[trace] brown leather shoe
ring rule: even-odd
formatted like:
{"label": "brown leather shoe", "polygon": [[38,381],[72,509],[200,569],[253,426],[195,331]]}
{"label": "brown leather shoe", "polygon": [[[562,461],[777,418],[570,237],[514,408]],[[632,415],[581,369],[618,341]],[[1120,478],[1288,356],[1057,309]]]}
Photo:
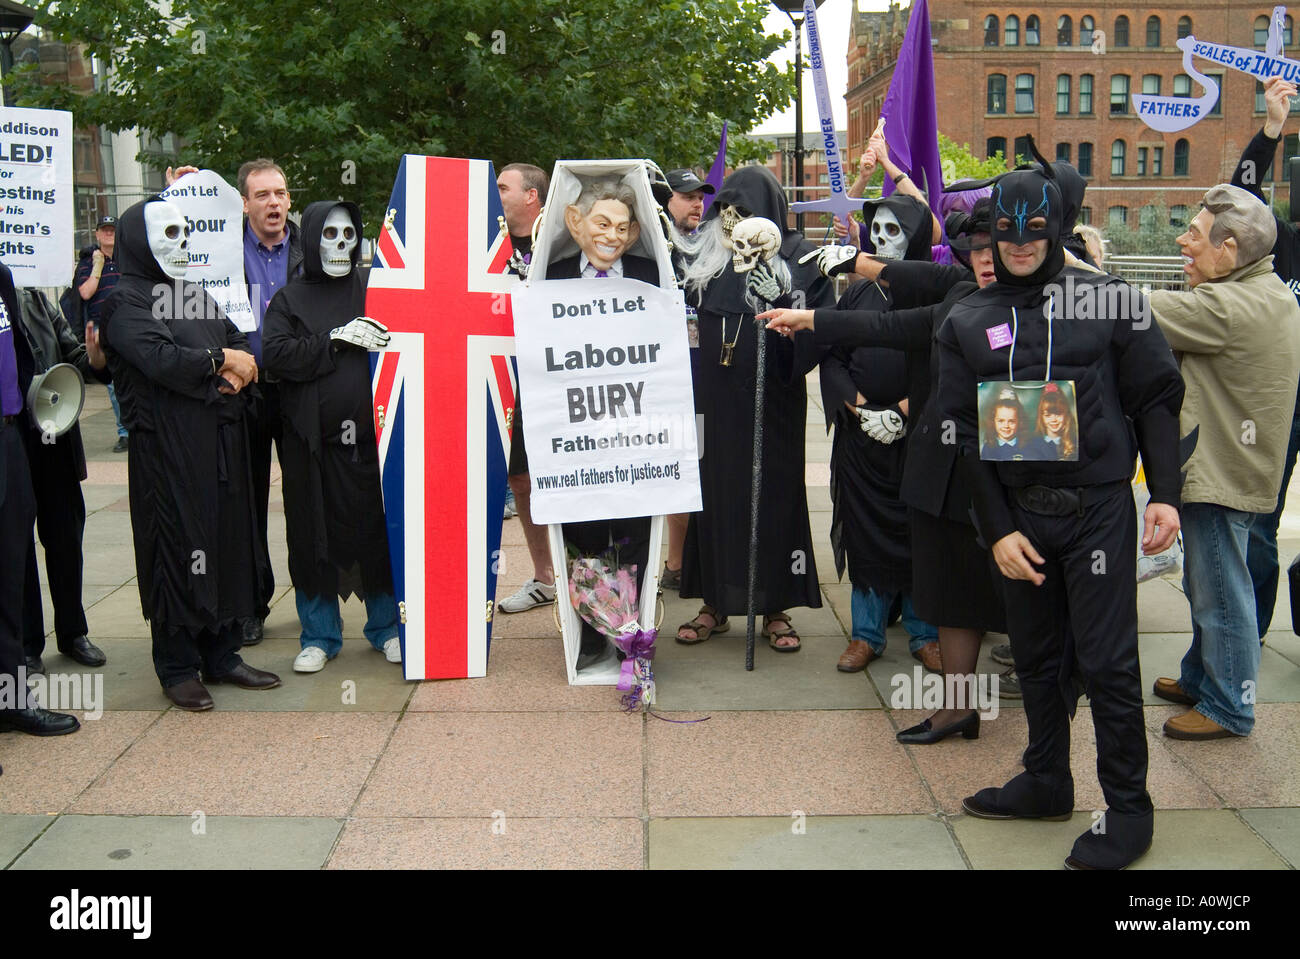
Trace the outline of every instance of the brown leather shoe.
{"label": "brown leather shoe", "polygon": [[1199,741],[1237,737],[1237,736],[1194,709],[1186,713],[1167,720],[1163,728],[1164,734],[1173,739],[1188,741]]}
{"label": "brown leather shoe", "polygon": [[1153,685],[1153,692],[1156,696],[1171,702],[1183,705],[1195,705],[1198,701],[1186,694],[1177,680],[1161,677],[1156,679]]}
{"label": "brown leather shoe", "polygon": [[176,707],[189,711],[204,711],[212,709],[214,704],[209,692],[199,679],[191,679],[172,686],[163,687],[164,694]]}
{"label": "brown leather shoe", "polygon": [[281,685],[281,680],[279,676],[273,673],[257,669],[244,662],[233,670],[219,677],[207,677],[208,682],[215,684],[226,683],[232,684],[245,689],[271,689]]}
{"label": "brown leather shoe", "polygon": [[862,671],[871,662],[878,658],[878,655],[867,642],[855,639],[850,641],[848,647],[837,662],[837,670],[849,673]]}
{"label": "brown leather shoe", "polygon": [[943,666],[938,642],[929,642],[916,651],[912,653],[913,657],[922,663],[925,669],[934,673],[943,673]]}

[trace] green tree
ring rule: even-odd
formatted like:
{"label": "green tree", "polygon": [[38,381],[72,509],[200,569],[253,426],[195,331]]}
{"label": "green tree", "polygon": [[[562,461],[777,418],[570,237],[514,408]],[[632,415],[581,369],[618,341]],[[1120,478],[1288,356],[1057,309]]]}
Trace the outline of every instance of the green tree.
{"label": "green tree", "polygon": [[[767,36],[760,25],[768,6],[758,0],[632,0],[623,4],[582,0],[409,0],[336,0],[324,5],[302,0],[172,0],[169,21],[160,18],[153,0],[71,4],[46,1],[39,6],[37,22],[50,34],[113,66],[108,88],[87,94],[42,82],[39,65],[21,69],[12,80],[14,103],[73,111],[78,124],[176,133],[185,145],[183,160],[233,176],[241,161],[271,155],[284,166],[299,204],[339,196],[360,203],[372,229],[386,204],[402,153],[433,154],[531,162],[549,170],[556,158],[649,156],[666,168],[711,161],[724,119],[740,134],[785,106],[793,91],[793,71],[763,62],[788,36]],[[735,140],[729,157],[734,164],[765,155],[765,147]],[[140,159],[165,166],[172,158],[143,154]]]}

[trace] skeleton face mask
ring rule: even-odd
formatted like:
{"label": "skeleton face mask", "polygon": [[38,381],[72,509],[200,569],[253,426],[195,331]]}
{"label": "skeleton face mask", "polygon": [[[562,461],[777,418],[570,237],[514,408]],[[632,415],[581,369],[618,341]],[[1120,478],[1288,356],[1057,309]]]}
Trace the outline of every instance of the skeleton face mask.
{"label": "skeleton face mask", "polygon": [[329,277],[342,277],[348,275],[352,268],[352,254],[359,241],[349,212],[343,206],[335,206],[327,215],[322,231],[320,245],[322,270]]}
{"label": "skeleton face mask", "polygon": [[904,260],[908,244],[908,238],[893,212],[885,207],[878,207],[873,218],[870,229],[870,236],[877,258]]}
{"label": "skeleton face mask", "polygon": [[732,233],[737,224],[742,220],[751,216],[748,210],[729,204],[723,204],[720,208],[720,220],[722,231],[722,238],[723,246],[728,250],[733,249],[732,242]]}
{"label": "skeleton face mask", "polygon": [[146,233],[150,249],[156,261],[168,277],[178,280],[185,278],[189,262],[188,245],[189,229],[182,214],[174,205],[164,201],[147,203],[144,209]]}
{"label": "skeleton face mask", "polygon": [[780,233],[775,223],[763,217],[748,217],[735,225],[731,234],[733,254],[733,266],[736,273],[743,273],[753,269],[760,260],[769,260],[779,248],[781,240]]}

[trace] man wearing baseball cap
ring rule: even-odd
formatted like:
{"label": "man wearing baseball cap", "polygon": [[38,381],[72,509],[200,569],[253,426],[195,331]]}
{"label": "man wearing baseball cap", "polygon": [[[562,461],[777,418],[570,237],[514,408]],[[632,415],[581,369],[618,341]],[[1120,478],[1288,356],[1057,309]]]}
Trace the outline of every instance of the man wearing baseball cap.
{"label": "man wearing baseball cap", "polygon": [[666,178],[671,195],[660,184],[656,184],[656,198],[664,207],[677,228],[684,233],[693,233],[698,226],[703,214],[704,194],[715,194],[715,187],[701,180],[691,169],[676,169],[668,172]]}

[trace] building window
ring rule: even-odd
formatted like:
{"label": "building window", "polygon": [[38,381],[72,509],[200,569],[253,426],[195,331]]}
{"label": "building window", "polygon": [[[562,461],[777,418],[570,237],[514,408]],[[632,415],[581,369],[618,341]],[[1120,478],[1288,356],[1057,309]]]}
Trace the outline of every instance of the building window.
{"label": "building window", "polygon": [[1163,172],[1163,146],[1152,147],[1151,172],[1151,176],[1161,176]]}
{"label": "building window", "polygon": [[1078,149],[1078,161],[1076,168],[1082,177],[1088,177],[1092,176],[1092,168],[1093,144],[1088,142],[1080,142]]}
{"label": "building window", "polygon": [[1025,44],[1028,46],[1035,46],[1040,45],[1040,20],[1038,16],[1034,15],[1030,15],[1026,20],[1025,25]]}
{"label": "building window", "polygon": [[1124,206],[1113,206],[1108,209],[1108,225],[1114,227],[1125,226],[1127,222],[1127,217],[1128,209]]}
{"label": "building window", "polygon": [[1095,25],[1093,16],[1083,16],[1080,21],[1080,28],[1079,45],[1082,47],[1091,47]]}
{"label": "building window", "polygon": [[1071,143],[1058,143],[1056,146],[1056,160],[1060,162],[1071,163]]}
{"label": "building window", "polygon": [[984,38],[984,46],[997,46],[998,42],[999,22],[997,16],[989,15],[985,17],[984,26],[985,33]]}
{"label": "building window", "polygon": [[1161,45],[1161,22],[1158,16],[1153,15],[1148,18],[1146,26],[1146,46],[1149,48],[1159,48]]}
{"label": "building window", "polygon": [[1142,94],[1159,95],[1161,91],[1161,76],[1157,74],[1148,74],[1143,76],[1142,83]]}
{"label": "building window", "polygon": [[1270,22],[1270,18],[1262,15],[1256,18],[1254,22],[1254,45],[1262,50],[1266,46],[1268,37]]}
{"label": "building window", "polygon": [[1067,47],[1071,46],[1073,41],[1073,25],[1072,18],[1067,15],[1058,16],[1057,29],[1057,45]]}
{"label": "building window", "polygon": [[1170,208],[1169,215],[1170,225],[1174,227],[1185,228],[1189,222],[1188,217],[1188,206],[1181,204],[1177,204]]}
{"label": "building window", "polygon": [[1125,169],[1126,159],[1126,145],[1125,141],[1120,139],[1113,141],[1111,159],[1111,176],[1124,176],[1126,171]]}
{"label": "building window", "polygon": [[1149,151],[1147,147],[1139,147],[1137,153],[1137,175],[1144,176],[1147,174],[1147,163]]}
{"label": "building window", "polygon": [[1127,16],[1121,15],[1115,19],[1114,27],[1113,44],[1116,47],[1125,47],[1129,46],[1129,21]]}
{"label": "building window", "polygon": [[1139,228],[1146,230],[1154,229],[1157,225],[1156,207],[1148,204],[1140,208],[1139,213]]}
{"label": "building window", "polygon": [[1057,94],[1056,111],[1058,115],[1067,115],[1070,110],[1071,88],[1071,76],[1067,74],[1058,75],[1056,88]]}
{"label": "building window", "polygon": [[1008,15],[1005,21],[1004,34],[1004,45],[1009,46],[1019,46],[1019,30],[1020,32],[1019,18],[1015,15]]}
{"label": "building window", "polygon": [[[1220,96],[1216,100],[1214,104],[1209,110],[1207,115],[1212,116],[1223,116],[1223,103],[1224,97]],[[1221,91],[1223,88],[1223,80],[1224,78],[1222,73],[1208,73],[1207,71],[1206,76],[1214,80]]]}
{"label": "building window", "polygon": [[1282,39],[1284,47],[1288,47],[1292,45],[1292,19],[1290,15],[1285,15],[1282,34]]}
{"label": "building window", "polygon": [[1084,206],[1080,208],[1078,219],[1078,222],[1085,225],[1090,225],[1092,221],[1092,212],[1090,206]]}
{"label": "building window", "polygon": [[1111,77],[1110,100],[1109,112],[1113,115],[1118,114],[1126,114],[1129,110],[1129,75],[1117,74]]}
{"label": "building window", "polygon": [[1015,88],[1015,113],[1034,113],[1034,74],[1017,74]]}
{"label": "building window", "polygon": [[1178,74],[1173,79],[1173,95],[1181,97],[1191,97],[1192,82],[1191,77],[1185,74]]}
{"label": "building window", "polygon": [[1006,76],[1001,74],[992,74],[987,77],[987,104],[986,109],[988,114],[1006,114]]}
{"label": "building window", "polygon": [[1289,163],[1290,158],[1296,157],[1300,152],[1300,137],[1296,134],[1286,134],[1283,140],[1283,151],[1282,155],[1284,163]]}
{"label": "building window", "polygon": [[1174,166],[1173,175],[1178,176],[1187,176],[1189,173],[1189,141],[1183,138],[1176,141],[1174,149]]}
{"label": "building window", "polygon": [[991,159],[1000,154],[1005,160],[1006,150],[1006,139],[1003,137],[991,137],[986,142],[986,156]]}
{"label": "building window", "polygon": [[1080,115],[1091,115],[1093,112],[1093,75],[1089,74],[1084,74],[1080,76],[1079,93],[1079,111]]}
{"label": "building window", "polygon": [[1265,92],[1263,83],[1257,80],[1255,86],[1254,112],[1258,114],[1266,112],[1266,105]]}
{"label": "building window", "polygon": [[1017,164],[1024,162],[1030,159],[1031,155],[1028,136],[1024,136],[1015,138],[1014,145],[1014,159]]}
{"label": "building window", "polygon": [[1190,17],[1186,16],[1181,16],[1177,25],[1177,38],[1180,39],[1190,36],[1192,32],[1192,22]]}

